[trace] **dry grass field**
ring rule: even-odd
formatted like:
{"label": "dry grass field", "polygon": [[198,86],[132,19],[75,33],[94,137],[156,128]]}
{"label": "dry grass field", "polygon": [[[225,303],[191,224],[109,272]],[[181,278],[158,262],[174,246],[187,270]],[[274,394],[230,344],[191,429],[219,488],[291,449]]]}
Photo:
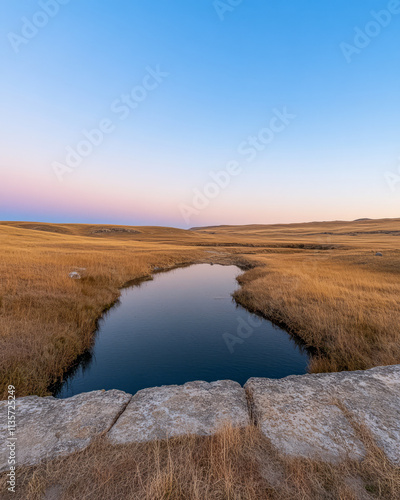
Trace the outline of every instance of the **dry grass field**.
{"label": "dry grass field", "polygon": [[[97,319],[118,298],[120,288],[129,281],[150,275],[154,266],[166,268],[193,262],[208,261],[240,264],[246,271],[240,278],[241,287],[235,295],[238,302],[276,322],[284,325],[315,351],[310,368],[311,372],[361,369],[400,362],[400,220],[389,219],[380,221],[337,222],[263,226],[225,226],[187,231],[170,228],[79,225],[8,222],[0,223],[0,386],[2,398],[9,383],[16,385],[19,396],[30,394],[46,395],[50,386],[92,342]],[[85,268],[84,277],[79,280],[69,279],[68,274],[76,268]],[[382,257],[374,256],[377,251],[382,252]]]}
{"label": "dry grass field", "polygon": [[[338,466],[304,459],[291,459],[278,454],[254,426],[241,430],[226,428],[213,437],[204,438],[189,436],[161,442],[120,446],[111,446],[102,438],[82,452],[34,467],[21,469],[18,474],[18,498],[26,500],[242,500],[366,500],[380,499],[397,500],[400,496],[400,469],[392,466],[363,429],[356,429],[367,450],[366,458],[360,462],[345,461]],[[0,479],[0,491],[6,491],[4,474]],[[15,498],[15,493],[5,494],[1,498],[8,500]]]}
{"label": "dry grass field", "polygon": [[[193,260],[201,254],[195,250],[169,244],[130,241],[123,236],[114,238],[90,233],[93,229],[76,226],[62,227],[32,225],[32,229],[1,225],[0,229],[1,247],[1,281],[0,304],[1,309],[0,364],[0,380],[2,396],[9,381],[13,380],[19,396],[30,394],[46,395],[50,384],[60,377],[75,358],[91,345],[97,318],[119,297],[119,289],[128,281],[151,274],[153,265],[167,267]],[[82,280],[72,280],[67,274],[76,268],[86,268],[86,274]]]}
{"label": "dry grass field", "polygon": [[[92,342],[98,317],[118,299],[120,288],[130,281],[150,275],[155,266],[163,269],[195,262],[237,263],[244,269],[235,297],[238,302],[280,324],[303,340],[315,352],[309,371],[350,370],[400,362],[400,220],[341,222],[265,226],[226,226],[185,231],[171,228],[48,224],[13,222],[0,222],[0,381],[2,398],[8,384],[16,385],[18,396],[31,394],[46,395],[49,387]],[[400,498],[400,472],[390,465],[366,435],[362,436],[369,453],[363,462],[333,466],[302,460],[288,460],[276,455],[254,427],[242,432],[227,430],[212,438],[188,438],[144,446],[110,447],[102,440],[81,453],[20,472],[20,498],[40,499],[48,488],[54,498],[139,499],[334,499]],[[85,268],[82,280],[71,280],[67,274],[77,268]],[[378,250],[383,257],[374,256]]]}

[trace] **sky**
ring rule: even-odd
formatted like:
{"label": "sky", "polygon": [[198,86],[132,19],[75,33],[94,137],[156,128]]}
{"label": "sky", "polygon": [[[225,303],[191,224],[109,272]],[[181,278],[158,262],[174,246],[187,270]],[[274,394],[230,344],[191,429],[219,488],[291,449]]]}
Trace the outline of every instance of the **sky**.
{"label": "sky", "polygon": [[400,0],[307,0],[241,0],[141,0],[41,0],[3,0],[0,5],[0,220],[13,220],[174,226],[185,228],[202,225],[300,222],[319,220],[400,217]]}

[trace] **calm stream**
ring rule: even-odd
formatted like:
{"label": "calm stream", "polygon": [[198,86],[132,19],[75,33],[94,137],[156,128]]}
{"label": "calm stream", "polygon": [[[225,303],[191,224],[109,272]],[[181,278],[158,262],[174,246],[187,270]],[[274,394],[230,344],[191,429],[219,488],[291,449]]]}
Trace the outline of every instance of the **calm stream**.
{"label": "calm stream", "polygon": [[146,387],[183,383],[195,380],[212,381],[222,379],[231,379],[243,384],[251,377],[281,378],[288,375],[306,373],[309,356],[306,350],[290,335],[270,322],[250,313],[235,303],[230,295],[238,286],[235,278],[242,272],[235,266],[200,264],[154,275],[154,279],[122,290],[120,299],[100,321],[92,349],[81,357],[78,364],[65,375],[64,382],[55,388],[53,393],[57,397],[64,398],[83,392],[101,389],[120,389],[132,394]]}

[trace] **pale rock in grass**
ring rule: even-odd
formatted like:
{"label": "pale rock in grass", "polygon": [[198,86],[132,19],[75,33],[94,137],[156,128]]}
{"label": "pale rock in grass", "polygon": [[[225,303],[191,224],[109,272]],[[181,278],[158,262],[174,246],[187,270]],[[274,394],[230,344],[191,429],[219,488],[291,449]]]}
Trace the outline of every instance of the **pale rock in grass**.
{"label": "pale rock in grass", "polygon": [[132,399],[124,412],[109,432],[108,437],[113,444],[124,444],[134,442],[144,442],[175,437],[190,434],[204,436],[213,434],[226,425],[234,427],[244,427],[250,424],[245,391],[238,383],[228,380],[209,383],[202,381],[189,382],[181,386],[165,386],[146,389],[139,391]]}
{"label": "pale rock in grass", "polygon": [[[67,399],[58,399],[51,397],[28,396],[16,399],[16,446],[17,466],[38,464],[42,459],[51,459],[81,450],[88,446],[96,437],[108,431],[130,400],[132,396],[116,389],[109,391],[95,391],[78,395]],[[7,427],[7,401],[0,401],[0,472],[9,470],[7,444],[10,438]]]}
{"label": "pale rock in grass", "polygon": [[68,278],[75,279],[81,279],[81,275],[76,271],[71,271],[73,272],[70,272],[68,276],[70,277]]}

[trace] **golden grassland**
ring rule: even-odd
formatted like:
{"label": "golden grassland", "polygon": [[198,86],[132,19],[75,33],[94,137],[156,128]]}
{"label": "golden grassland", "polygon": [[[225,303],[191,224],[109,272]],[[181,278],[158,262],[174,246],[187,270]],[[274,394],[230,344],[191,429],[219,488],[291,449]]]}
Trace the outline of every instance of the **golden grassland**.
{"label": "golden grassland", "polygon": [[[363,369],[400,362],[400,219],[374,221],[339,222],[262,226],[225,226],[188,231],[173,228],[108,226],[11,222],[0,222],[0,389],[2,398],[6,397],[6,386],[11,383],[16,386],[19,396],[30,394],[46,395],[50,385],[58,379],[77,357],[91,345],[98,317],[118,298],[120,288],[129,281],[151,275],[154,266],[167,269],[176,265],[205,261],[236,263],[248,269],[239,279],[241,287],[235,294],[236,301],[285,326],[316,352],[310,364],[310,372]],[[87,268],[82,280],[71,280],[67,273],[76,268]],[[383,257],[375,257],[376,250],[383,252]]]}
{"label": "golden grassland", "polygon": [[[1,248],[0,273],[1,284],[0,305],[1,309],[0,364],[0,376],[1,392],[4,398],[7,385],[11,383],[16,387],[18,396],[30,394],[46,395],[50,384],[56,380],[75,359],[91,345],[97,318],[119,297],[119,289],[128,281],[151,274],[153,264],[165,267],[193,260],[200,253],[195,250],[169,244],[145,243],[77,235],[0,226]],[[76,267],[87,269],[85,278],[73,281],[67,274]]]}
{"label": "golden grassland", "polygon": [[[287,500],[363,500],[382,499],[397,500],[400,496],[400,469],[391,465],[364,429],[356,426],[356,431],[365,444],[366,456],[361,462],[346,460],[338,465],[285,457],[272,448],[255,426],[240,430],[227,427],[213,437],[187,436],[166,441],[120,446],[110,446],[103,437],[99,439],[84,451],[34,467],[19,469],[18,474],[18,497],[27,500],[40,500],[44,498],[62,500],[88,499],[101,500]],[[6,492],[6,478],[4,474],[0,478],[0,491]],[[12,500],[16,494],[5,494],[1,498]]]}
{"label": "golden grassland", "polygon": [[[151,275],[154,266],[165,269],[194,262],[236,263],[245,270],[239,279],[241,286],[235,294],[236,300],[251,310],[260,312],[302,339],[314,352],[309,371],[350,370],[400,362],[400,219],[374,221],[338,222],[266,226],[226,226],[186,231],[171,228],[131,227],[4,222],[0,224],[0,372],[1,396],[5,397],[7,384],[16,385],[18,397],[29,394],[47,395],[49,387],[92,342],[97,319],[118,298],[120,288],[129,281]],[[388,463],[363,428],[356,429],[369,452],[364,460],[335,466],[304,460],[291,460],[276,454],[255,427],[243,431],[225,430],[213,438],[188,437],[161,443],[112,447],[102,438],[86,450],[66,458],[19,471],[19,496],[27,500],[42,498],[47,489],[53,490],[53,498],[142,499],[336,499],[400,498],[400,471]],[[67,274],[75,268],[87,268],[81,280],[71,280]],[[4,493],[6,476],[0,476],[0,490]],[[383,257],[374,256],[380,250]]]}
{"label": "golden grassland", "polygon": [[385,260],[377,261],[373,254],[361,254],[349,251],[338,255],[320,255],[305,261],[303,255],[284,254],[277,259],[275,255],[259,258],[260,266],[242,276],[238,282],[243,286],[235,294],[236,300],[251,310],[258,311],[300,336],[307,345],[312,347],[316,354],[310,362],[309,371],[317,372],[366,369],[375,366],[400,363],[400,252],[385,250]]}

